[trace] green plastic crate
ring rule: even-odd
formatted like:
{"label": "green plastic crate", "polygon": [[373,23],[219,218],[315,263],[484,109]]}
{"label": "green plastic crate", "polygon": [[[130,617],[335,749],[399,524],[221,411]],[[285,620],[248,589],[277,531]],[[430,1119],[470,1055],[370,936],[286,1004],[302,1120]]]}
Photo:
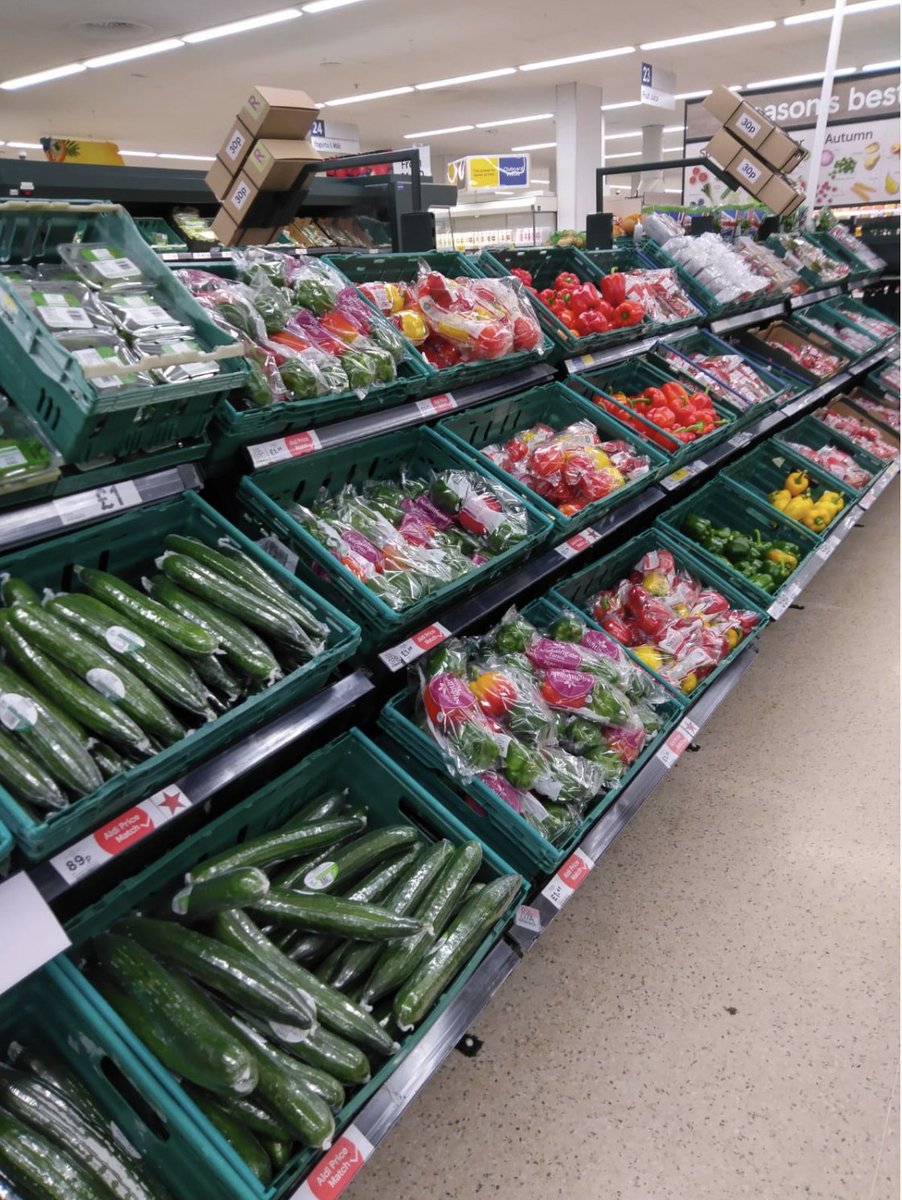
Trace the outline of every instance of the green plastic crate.
{"label": "green plastic crate", "polygon": [[[661,265],[643,253],[631,239],[620,239],[626,242],[625,246],[604,250],[577,250],[581,254],[606,275],[614,271],[637,272],[662,269]],[[682,267],[672,266],[672,270],[682,289],[696,310],[691,316],[667,322],[651,322],[642,326],[643,333],[667,333],[680,328],[700,324],[707,316],[707,312],[691,293],[691,278]]]}
{"label": "green plastic crate", "polygon": [[[356,285],[371,282],[407,283],[417,279],[420,263],[450,278],[482,278],[486,274],[472,257],[459,252],[445,251],[430,251],[422,253],[360,254],[331,254],[325,259]],[[520,369],[550,356],[552,343],[545,337],[539,350],[515,352],[497,359],[463,362],[438,369],[422,359],[427,375],[421,382],[419,396],[429,396],[470,386],[489,378]]]}
{"label": "green plastic crate", "polygon": [[850,269],[849,280],[854,282],[875,275],[875,269],[864,262],[841,242],[830,236],[830,232],[807,231],[805,237],[811,242],[823,250],[826,255],[833,259],[848,265]]}
{"label": "green plastic crate", "polygon": [[[692,298],[702,306],[712,321],[735,313],[744,312],[774,303],[777,298],[772,293],[753,295],[747,298],[724,302],[718,300],[712,291],[689,272],[683,268],[687,288]],[[682,266],[658,244],[646,239],[641,250],[654,263],[661,266],[680,267]]]}
{"label": "green plastic crate", "polygon": [[0,275],[0,354],[4,361],[3,386],[10,396],[40,424],[68,462],[86,463],[109,455],[123,457],[203,435],[219,402],[243,381],[246,369],[243,359],[235,356],[236,342],[211,319],[146,242],[123,207],[105,203],[76,202],[0,201],[0,263],[58,263],[57,245],[75,240],[108,242],[121,248],[163,297],[169,310],[192,326],[200,342],[221,359],[218,375],[176,383],[125,389],[106,395],[98,394],[88,382],[78,361],[16,297],[6,279]]}
{"label": "green plastic crate", "polygon": [[[820,421],[815,416],[808,414],[794,424],[779,430],[774,436],[774,441],[786,446],[791,452],[793,443],[807,446],[817,451],[830,444],[834,445],[848,453],[857,465],[870,474],[871,478],[863,489],[855,489],[849,484],[842,485],[857,497],[870,487],[874,480],[885,468],[888,464],[857,445],[843,434]],[[842,482],[838,477],[826,472],[838,487]],[[807,466],[809,461],[806,456],[802,456]]]}
{"label": "green plastic crate", "polygon": [[[475,777],[464,784],[453,781],[442,797],[443,802],[487,844],[492,846],[522,874],[531,879],[550,873],[569,855],[587,830],[612,803],[653,754],[683,716],[684,701],[677,698],[671,689],[665,688],[666,699],[659,710],[664,718],[662,729],[653,737],[616,786],[605,792],[588,808],[581,822],[558,845],[548,841],[483,782]],[[438,746],[416,722],[416,688],[409,688],[391,699],[382,710],[379,721],[423,769],[429,772],[428,779],[445,777],[447,786],[448,768]],[[571,606],[552,593],[520,610],[526,619],[541,624],[549,623]]]}
{"label": "green plastic crate", "polygon": [[[696,559],[709,562],[721,574],[732,582],[739,591],[752,597],[758,607],[766,609],[784,591],[820,544],[819,539],[796,523],[784,517],[777,509],[720,480],[715,479],[659,516],[655,523],[656,527],[668,532],[674,539],[685,544]],[[773,593],[766,591],[713,555],[683,532],[682,525],[684,517],[690,513],[696,513],[713,521],[716,525],[727,527],[749,536],[757,529],[766,540],[789,540],[799,545],[801,551],[797,567]]]}
{"label": "green plastic crate", "polygon": [[12,835],[4,824],[0,823],[0,875],[5,874],[9,868],[11,856],[14,844]]}
{"label": "green plastic crate", "polygon": [[786,475],[797,470],[803,470],[818,489],[836,491],[845,497],[846,505],[819,535],[783,512],[781,514],[796,530],[806,532],[820,541],[830,535],[836,523],[847,514],[849,506],[855,503],[859,493],[801,455],[770,439],[751,450],[720,472],[726,481],[760,502],[769,502],[769,494],[782,488]]}
{"label": "green plastic crate", "polygon": [[[834,314],[836,318],[857,328],[862,328],[858,321],[859,317],[871,317],[893,327],[893,322],[884,314],[866,305],[852,296],[843,295],[816,306]],[[878,345],[883,346],[899,335],[899,327],[896,325],[882,336],[867,330],[870,336],[876,339]]]}
{"label": "green plastic crate", "polygon": [[135,217],[135,224],[138,231],[148,244],[157,252],[178,253],[188,253],[188,245],[162,217]]}
{"label": "green plastic crate", "polygon": [[[756,636],[767,623],[767,618],[757,605],[751,602],[717,569],[695,555],[684,543],[673,538],[659,528],[651,528],[637,535],[619,547],[557,584],[552,593],[561,603],[575,609],[596,629],[602,629],[593,614],[593,601],[598,592],[614,587],[630,575],[635,565],[646,553],[664,548],[673,555],[676,566],[688,572],[703,584],[714,588],[726,598],[734,609],[756,612],[761,617],[756,630],[737,645],[708,676],[704,677],[689,696],[682,693],[678,685],[642,662],[641,666],[684,705],[694,701],[713,683],[751,638]],[[635,658],[632,648],[625,647],[630,657]]]}
{"label": "green plastic crate", "polygon": [[[187,871],[211,856],[245,840],[280,828],[315,796],[340,786],[347,789],[351,803],[368,807],[371,827],[402,824],[415,826],[429,843],[444,837],[458,845],[474,838],[470,830],[392,760],[384,751],[355,728],[298,763],[182,843],[167,856],[119,885],[106,898],[85,910],[66,927],[74,948],[62,969],[76,991],[90,1003],[115,1036],[127,1045],[164,1101],[172,1123],[185,1123],[204,1146],[211,1178],[200,1195],[211,1199],[236,1195],[253,1200],[273,1200],[294,1187],[318,1154],[313,1150],[300,1151],[267,1188],[261,1184],[181,1088],[173,1075],[156,1060],[74,966],[87,942],[136,909],[146,912],[180,885]],[[508,925],[511,913],[524,894],[523,888],[425,1019],[402,1043],[400,1050],[376,1071],[368,1083],[355,1091],[336,1117],[336,1131],[342,1130],[437,1021]],[[478,879],[486,883],[515,869],[489,847],[485,847]]]}
{"label": "green plastic crate", "polygon": [[130,803],[144,799],[228,745],[232,744],[322,686],[334,668],[354,654],[360,639],[359,627],[295,578],[192,491],[180,497],[128,512],[98,525],[55,537],[0,559],[0,567],[27,580],[38,590],[68,591],[74,584],[73,563],[108,570],[139,587],[142,575],[153,574],[153,558],[162,552],[165,535],[172,532],[198,537],[212,544],[227,535],[295,594],[330,628],[326,651],[264,691],[248,697],[238,706],[123,774],[105,782],[97,791],[76,801],[62,811],[46,815],[28,813],[0,786],[0,813],[13,832],[24,856],[32,862],[41,860],[97,826],[101,819],[113,816]]}
{"label": "green plastic crate", "polygon": [[[773,234],[767,238],[765,244],[781,258],[786,258],[791,251],[780,239],[791,235],[798,241],[803,241],[817,248],[823,258],[845,267],[850,267],[848,260],[832,243],[828,249],[812,234],[805,233],[788,235]],[[867,271],[855,273],[854,268],[850,268],[849,273],[837,279],[824,279],[821,273],[806,266],[799,265],[791,267],[815,289],[836,286],[873,272]]]}
{"label": "green plastic crate", "polygon": [[[735,346],[706,330],[700,330],[658,343],[652,353],[653,359],[660,362],[665,369],[675,369],[701,387],[739,412],[752,414],[756,418],[773,406],[777,405],[788,391],[787,384]],[[769,394],[760,400],[749,402],[745,394],[724,383],[701,364],[693,360],[693,355],[699,353],[708,358],[730,355],[739,356],[769,390]],[[682,360],[682,366],[669,362],[666,355],[671,352]]]}
{"label": "green plastic crate", "polygon": [[602,402],[608,414],[616,418],[618,414],[639,420],[643,433],[622,421],[629,437],[641,440],[642,445],[654,445],[667,460],[658,475],[664,475],[697,458],[703,451],[720,442],[737,428],[736,413],[718,400],[712,400],[713,407],[724,423],[703,437],[674,449],[656,444],[653,438],[667,433],[643,415],[614,399],[612,393],[619,391],[631,395],[640,394],[647,387],[660,387],[665,383],[673,381],[690,384],[687,390],[697,390],[697,385],[686,377],[682,378],[670,368],[665,372],[644,358],[635,358],[570,376],[568,383],[571,388],[591,403]]}
{"label": "green plastic crate", "polygon": [[482,448],[492,443],[505,442],[515,433],[541,422],[551,425],[558,431],[577,421],[588,421],[597,427],[601,441],[621,440],[623,431],[619,422],[609,418],[601,408],[588,402],[562,384],[555,383],[528,390],[485,406],[465,410],[439,422],[437,432],[466,453],[472,455],[484,470],[495,475],[512,490],[524,495],[535,508],[551,518],[557,529],[572,533],[590,524],[606,511],[649,485],[667,461],[655,447],[643,446],[640,451],[650,459],[650,471],[602,498],[590,503],[580,512],[569,517],[481,453]]}
{"label": "green plastic crate", "polygon": [[[60,958],[26,979],[0,997],[0,1028],[4,1050],[13,1041],[44,1051],[54,1052],[81,1082],[177,1200],[221,1200],[223,1193],[210,1193],[208,1180],[217,1167],[217,1157],[197,1130],[173,1106],[164,1089],[153,1078],[126,1040],[118,1036],[95,1004],[86,997],[82,988],[72,987],[71,974]],[[230,1198],[244,1195],[236,1189],[227,1193]]]}
{"label": "green plastic crate", "polygon": [[[793,320],[805,330],[816,333],[827,340],[835,349],[837,353],[846,357],[854,363],[878,349],[883,342],[853,320],[844,317],[826,303],[823,302],[793,313]],[[869,343],[865,349],[856,349],[843,340],[841,335],[844,329],[854,329],[866,338]],[[830,328],[828,332],[815,322],[821,322]]]}
{"label": "green plastic crate", "polygon": [[528,521],[528,535],[519,543],[469,573],[397,612],[385,603],[296,521],[286,510],[295,502],[310,505],[323,487],[332,495],[347,484],[362,485],[369,479],[396,479],[403,473],[427,478],[434,472],[453,467],[485,474],[470,457],[428,429],[420,427],[385,434],[356,445],[338,447],[288,463],[277,464],[240,481],[239,498],[251,515],[289,545],[309,567],[312,562],[319,573],[324,572],[337,597],[341,596],[364,630],[364,647],[377,646],[415,626],[457,597],[499,576],[546,539],[552,528],[552,522],[523,499]]}

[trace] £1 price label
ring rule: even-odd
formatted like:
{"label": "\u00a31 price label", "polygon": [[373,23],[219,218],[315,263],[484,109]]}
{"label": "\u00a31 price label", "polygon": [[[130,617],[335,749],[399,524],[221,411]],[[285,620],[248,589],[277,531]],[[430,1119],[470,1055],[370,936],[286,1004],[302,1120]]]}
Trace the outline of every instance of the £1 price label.
{"label": "\u00a31 price label", "polygon": [[677,727],[668,737],[656,754],[657,759],[662,762],[667,769],[671,768],[692,742],[699,729],[698,725],[689,718],[684,718]]}
{"label": "\u00a31 price label", "polygon": [[602,535],[594,529],[590,528],[572,536],[555,548],[558,555],[565,559],[570,559],[581,553],[600,540]]}
{"label": "\u00a31 price label", "polygon": [[118,512],[142,504],[141,494],[132,480],[124,480],[117,483],[103,486],[84,492],[75,494],[53,502],[53,506],[57,517],[64,526],[81,523],[101,517],[111,516]]}
{"label": "\u00a31 price label", "polygon": [[435,647],[451,635],[451,631],[439,623],[435,623],[419,631],[410,638],[386,651],[380,653],[379,657],[389,670],[396,671],[418,659],[422,654]]}
{"label": "\u00a31 price label", "polygon": [[346,1130],[323,1155],[297,1190],[290,1195],[289,1200],[333,1200],[344,1192],[373,1152],[374,1148],[371,1142],[355,1125],[350,1125]]}
{"label": "\u00a31 price label", "polygon": [[565,862],[541,893],[555,908],[560,909],[566,904],[594,867],[595,861],[579,847]]}

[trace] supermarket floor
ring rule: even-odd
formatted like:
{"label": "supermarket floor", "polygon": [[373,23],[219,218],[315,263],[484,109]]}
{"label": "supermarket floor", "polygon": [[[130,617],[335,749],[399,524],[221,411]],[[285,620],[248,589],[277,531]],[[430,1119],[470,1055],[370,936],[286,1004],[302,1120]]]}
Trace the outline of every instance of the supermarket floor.
{"label": "supermarket floor", "polygon": [[791,611],[764,638],[759,659],[700,736],[701,753],[685,755],[473,1027],[485,1046],[474,1060],[454,1053],[413,1104],[349,1191],[350,1200],[724,1200],[896,1200],[899,1195],[898,855],[899,486],[894,482],[803,594],[804,612]]}

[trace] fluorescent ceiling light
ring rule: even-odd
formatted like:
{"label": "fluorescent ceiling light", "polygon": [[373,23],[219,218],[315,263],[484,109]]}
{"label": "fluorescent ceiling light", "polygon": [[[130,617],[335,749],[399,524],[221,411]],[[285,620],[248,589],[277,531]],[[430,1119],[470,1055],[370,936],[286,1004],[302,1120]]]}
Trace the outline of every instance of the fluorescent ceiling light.
{"label": "fluorescent ceiling light", "polygon": [[516,67],[507,67],[493,70],[432,81],[417,85],[415,90],[428,90],[458,85],[488,79],[500,77],[516,73]]}
{"label": "fluorescent ceiling light", "polygon": [[119,153],[124,156],[135,157],[143,157],[147,158],[158,157],[157,152],[151,152],[135,150],[124,150],[120,149]]}
{"label": "fluorescent ceiling light", "polygon": [[770,20],[751,24],[687,35],[640,44],[640,50],[652,50],[691,44],[768,30],[776,27],[776,21]]}
{"label": "fluorescent ceiling light", "polygon": [[417,132],[403,135],[407,139],[413,139],[429,137],[468,131],[474,129],[474,125],[462,125],[460,126],[443,128]]}
{"label": "fluorescent ceiling light", "polygon": [[301,10],[296,8],[287,8],[259,16],[236,21],[183,35],[183,41],[190,44],[200,43],[226,36],[245,32],[297,18],[302,15]]}
{"label": "fluorescent ceiling light", "polygon": [[684,124],[680,124],[674,126],[664,127],[662,132],[665,133],[682,132],[684,128]]}
{"label": "fluorescent ceiling light", "polygon": [[85,60],[85,66],[92,69],[104,67],[182,47],[185,43],[180,38],[170,38],[137,46],[129,49],[95,57]]}
{"label": "fluorescent ceiling light", "polygon": [[42,149],[41,144],[16,142],[11,141],[6,144],[11,148],[22,149],[31,149],[38,150]]}
{"label": "fluorescent ceiling light", "polygon": [[639,136],[642,134],[642,130],[634,130],[628,132],[605,135],[605,141],[618,140]]}
{"label": "fluorescent ceiling light", "polygon": [[613,155],[605,155],[605,161],[628,158],[641,157],[641,151],[634,151],[632,152],[615,154]]}
{"label": "fluorescent ceiling light", "polygon": [[307,13],[317,13],[359,2],[359,0],[311,0],[311,2],[303,5],[303,11]]}
{"label": "fluorescent ceiling light", "polygon": [[[744,86],[748,88],[757,88],[781,86],[787,84],[809,82],[823,79],[824,72],[816,72],[807,74],[779,78],[753,82]],[[841,76],[854,73],[858,68],[852,67],[835,69],[834,76]]]}
{"label": "fluorescent ceiling light", "polygon": [[663,190],[664,194],[682,194],[682,188],[664,188]]}
{"label": "fluorescent ceiling light", "polygon": [[404,94],[412,93],[415,89],[411,86],[403,86],[372,93],[368,93],[349,96],[324,102],[323,107],[344,105],[386,98]]}
{"label": "fluorescent ceiling light", "polygon": [[479,129],[485,129],[543,120],[547,120],[554,119],[554,113],[542,113],[524,117],[504,119],[490,122],[477,123],[475,127]]}
{"label": "fluorescent ceiling light", "polygon": [[[863,0],[863,2],[845,5],[843,17],[885,8],[898,6],[898,0]],[[830,8],[794,15],[783,19],[783,24],[789,26],[803,24],[821,20],[832,19],[834,8]]]}
{"label": "fluorescent ceiling light", "polygon": [[617,48],[526,64],[518,66],[520,71],[529,71],[563,66],[628,54],[635,52],[636,46],[624,46]]}
{"label": "fluorescent ceiling light", "polygon": [[534,143],[510,147],[512,152],[523,152],[533,150],[538,150],[556,147],[557,143],[555,142],[547,142],[543,143]]}
{"label": "fluorescent ceiling light", "polygon": [[862,71],[866,71],[884,69],[892,69],[900,67],[900,61],[898,60],[886,62],[867,64],[861,68]]}
{"label": "fluorescent ceiling light", "polygon": [[2,82],[0,86],[3,90],[16,90],[82,72],[86,69],[83,63],[71,63],[65,65],[34,73]]}
{"label": "fluorescent ceiling light", "polygon": [[700,98],[711,94],[712,89],[703,89],[701,90],[674,95],[676,100],[684,100]]}
{"label": "fluorescent ceiling light", "polygon": [[683,146],[674,146],[672,147],[665,147],[662,149],[662,153],[683,153]]}
{"label": "fluorescent ceiling light", "polygon": [[215,161],[215,156],[195,155],[191,154],[171,153],[160,153],[157,157],[188,161],[196,161],[211,162]]}
{"label": "fluorescent ceiling light", "polygon": [[610,111],[627,108],[635,107],[641,105],[641,101],[635,100],[631,101],[601,105],[601,111]]}

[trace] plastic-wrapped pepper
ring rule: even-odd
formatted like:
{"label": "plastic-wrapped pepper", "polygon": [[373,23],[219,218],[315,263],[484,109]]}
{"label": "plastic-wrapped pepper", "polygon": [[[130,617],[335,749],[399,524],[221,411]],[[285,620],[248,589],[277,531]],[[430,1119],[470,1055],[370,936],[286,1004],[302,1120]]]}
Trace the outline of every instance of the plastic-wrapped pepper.
{"label": "plastic-wrapped pepper", "polygon": [[350,349],[341,355],[341,364],[347,376],[349,385],[352,390],[369,389],[376,380],[376,363],[370,354]]}
{"label": "plastic-wrapped pepper", "polygon": [[513,786],[526,789],[533,787],[536,782],[546,772],[546,767],[541,755],[537,752],[529,749],[517,740],[512,738],[507,748],[504,763],[504,773],[508,780]]}

